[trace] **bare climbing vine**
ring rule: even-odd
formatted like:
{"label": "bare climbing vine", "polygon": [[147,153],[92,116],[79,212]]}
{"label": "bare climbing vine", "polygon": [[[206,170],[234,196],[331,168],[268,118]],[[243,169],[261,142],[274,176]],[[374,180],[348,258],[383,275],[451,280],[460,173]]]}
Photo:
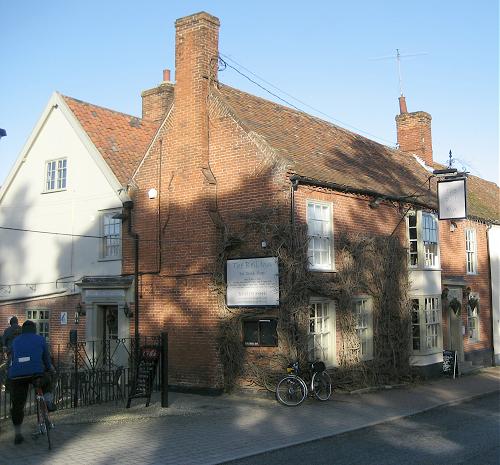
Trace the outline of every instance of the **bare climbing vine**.
{"label": "bare climbing vine", "polygon": [[[318,296],[337,301],[337,321],[341,336],[337,346],[338,366],[332,373],[336,386],[352,388],[400,381],[409,375],[410,337],[410,308],[408,294],[409,289],[405,250],[397,238],[384,236],[366,237],[359,235],[343,235],[337,238],[335,244],[336,273],[313,273],[308,270],[308,241],[306,225],[291,225],[286,218],[280,218],[280,209],[261,209],[238,219],[238,230],[231,231],[224,225],[219,228],[218,257],[213,273],[213,289],[217,294],[222,317],[217,341],[223,374],[223,383],[226,390],[231,390],[235,385],[245,383],[272,389],[277,378],[290,361],[298,360],[304,362],[309,358],[308,344],[310,296]],[[225,268],[227,259],[250,255],[255,256],[256,242],[261,237],[269,238],[265,255],[278,257],[280,273],[280,307],[271,310],[277,319],[278,347],[259,355],[245,349],[242,343],[242,321],[246,318],[262,315],[262,311],[251,308],[230,308],[226,306]],[[360,342],[357,331],[357,315],[354,310],[354,298],[361,295],[371,297],[373,316],[373,360],[363,361],[360,355]]]}

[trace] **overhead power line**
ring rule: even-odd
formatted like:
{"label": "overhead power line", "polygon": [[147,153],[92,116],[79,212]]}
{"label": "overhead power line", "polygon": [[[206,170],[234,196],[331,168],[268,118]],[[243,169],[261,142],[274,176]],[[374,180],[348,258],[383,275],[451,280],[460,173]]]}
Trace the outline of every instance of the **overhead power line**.
{"label": "overhead power line", "polygon": [[0,226],[0,229],[5,230],[17,231],[24,232],[29,232],[33,233],[51,235],[62,236],[73,237],[88,238],[103,239],[103,236],[87,235],[76,234],[55,232],[49,231],[35,230],[19,228]]}
{"label": "overhead power line", "polygon": [[[337,119],[330,115],[314,107],[286,92],[256,74],[233,59],[226,55],[221,53],[220,56],[232,62],[241,69],[243,69],[253,76],[304,106],[325,117],[343,126],[384,142],[392,146],[396,146],[396,143],[375,135]],[[257,82],[235,67],[225,61],[224,59],[220,58],[224,65],[232,69],[245,78],[271,95],[277,98],[286,104],[299,111],[304,113],[304,110],[284,99]]]}
{"label": "overhead power line", "polygon": [[[127,239],[116,237],[110,236],[88,235],[80,234],[64,233],[52,231],[47,231],[30,229],[9,227],[4,226],[0,226],[0,230],[6,230],[24,232],[39,234],[59,236],[82,238],[99,239],[110,239],[116,241],[124,241]],[[206,244],[206,241],[202,240],[201,241],[181,240],[169,239],[165,242],[172,243],[181,243],[202,244]],[[141,243],[157,243],[159,239],[143,239],[139,238]]]}

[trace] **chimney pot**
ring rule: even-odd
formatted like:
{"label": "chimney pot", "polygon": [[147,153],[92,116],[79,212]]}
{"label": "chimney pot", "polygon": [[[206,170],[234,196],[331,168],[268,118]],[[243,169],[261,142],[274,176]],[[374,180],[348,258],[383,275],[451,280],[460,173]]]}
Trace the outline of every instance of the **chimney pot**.
{"label": "chimney pot", "polygon": [[399,100],[400,114],[407,113],[407,107],[405,98],[402,94],[399,98]]}
{"label": "chimney pot", "polygon": [[163,72],[163,80],[164,82],[168,82],[170,81],[171,73],[170,69],[164,69]]}

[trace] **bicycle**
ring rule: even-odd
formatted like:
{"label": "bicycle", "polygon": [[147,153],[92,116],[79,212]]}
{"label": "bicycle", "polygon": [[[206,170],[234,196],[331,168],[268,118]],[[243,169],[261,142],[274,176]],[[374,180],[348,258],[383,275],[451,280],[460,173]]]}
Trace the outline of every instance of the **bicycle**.
{"label": "bicycle", "polygon": [[[276,397],[279,402],[286,406],[298,406],[303,402],[311,391],[319,401],[326,401],[330,398],[332,390],[331,379],[326,370],[325,364],[320,361],[308,363],[309,370],[303,375],[300,370],[298,361],[288,365],[287,370],[287,375],[278,382],[276,389]],[[307,383],[303,378],[305,377],[307,378]]]}
{"label": "bicycle", "polygon": [[38,439],[38,437],[42,435],[46,435],[48,443],[48,448],[50,451],[52,447],[51,440],[50,431],[54,426],[50,419],[48,410],[47,406],[40,383],[40,378],[35,378],[33,381],[33,385],[35,389],[35,397],[37,416],[37,429],[32,435],[33,439]]}

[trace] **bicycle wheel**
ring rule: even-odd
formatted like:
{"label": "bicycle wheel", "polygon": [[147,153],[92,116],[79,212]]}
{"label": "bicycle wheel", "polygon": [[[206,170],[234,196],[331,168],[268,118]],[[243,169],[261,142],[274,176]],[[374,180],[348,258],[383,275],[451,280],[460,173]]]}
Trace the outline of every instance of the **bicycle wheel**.
{"label": "bicycle wheel", "polygon": [[316,398],[321,401],[326,401],[330,398],[332,390],[331,383],[331,379],[329,375],[325,370],[321,372],[316,372],[313,374],[312,381],[313,392]]}
{"label": "bicycle wheel", "polygon": [[289,406],[297,406],[303,402],[307,395],[307,387],[303,380],[296,376],[290,375],[282,379],[278,384],[276,388],[276,397],[278,401],[284,405]]}
{"label": "bicycle wheel", "polygon": [[52,427],[51,421],[50,420],[48,414],[47,406],[42,397],[39,401],[40,406],[39,407],[41,417],[39,421],[40,421],[40,425],[44,430],[43,432],[45,433],[47,437],[49,451],[51,448],[51,440],[50,431]]}

